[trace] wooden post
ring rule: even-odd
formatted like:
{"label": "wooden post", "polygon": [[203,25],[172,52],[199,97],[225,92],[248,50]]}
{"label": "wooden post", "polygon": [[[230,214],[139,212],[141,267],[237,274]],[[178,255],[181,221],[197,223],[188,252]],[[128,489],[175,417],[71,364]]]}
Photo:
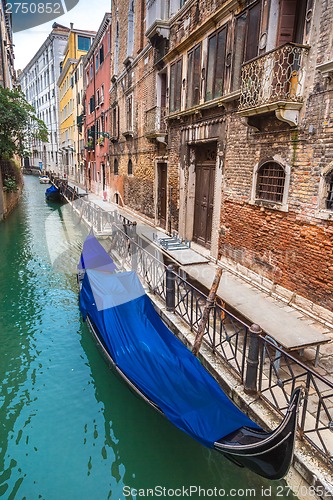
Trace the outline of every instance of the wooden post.
{"label": "wooden post", "polygon": [[245,381],[244,387],[244,391],[249,394],[257,394],[257,379],[259,360],[259,335],[263,332],[259,325],[253,323],[249,329],[249,344],[247,362]]}
{"label": "wooden post", "polygon": [[174,270],[174,266],[170,263],[167,267],[166,272],[166,310],[172,312],[176,311],[175,310],[175,282],[176,278]]}
{"label": "wooden post", "polygon": [[192,351],[192,353],[196,356],[198,355],[202,342],[204,335],[207,322],[209,318],[209,314],[210,310],[214,303],[217,291],[220,281],[222,274],[222,268],[218,267],[209,293],[203,313],[203,315],[201,319],[198,327],[198,331],[196,337]]}
{"label": "wooden post", "polygon": [[138,265],[138,247],[137,243],[138,239],[136,230],[137,228],[137,224],[135,220],[132,224],[131,229],[131,237],[133,242],[132,242],[130,246],[131,252],[132,266],[132,270],[137,271]]}

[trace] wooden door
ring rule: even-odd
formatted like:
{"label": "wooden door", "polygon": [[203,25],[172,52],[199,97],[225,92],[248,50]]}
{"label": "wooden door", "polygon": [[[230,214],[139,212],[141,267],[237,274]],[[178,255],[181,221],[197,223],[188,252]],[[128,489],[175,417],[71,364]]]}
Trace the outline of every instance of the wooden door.
{"label": "wooden door", "polygon": [[162,228],[166,229],[167,209],[167,163],[158,163],[158,211],[159,223]]}
{"label": "wooden door", "polygon": [[195,171],[196,171],[195,203],[194,216],[194,223],[193,240],[206,247],[210,246],[211,240],[212,224],[214,200],[215,169],[216,159],[216,145],[211,147],[204,146],[197,150]]}

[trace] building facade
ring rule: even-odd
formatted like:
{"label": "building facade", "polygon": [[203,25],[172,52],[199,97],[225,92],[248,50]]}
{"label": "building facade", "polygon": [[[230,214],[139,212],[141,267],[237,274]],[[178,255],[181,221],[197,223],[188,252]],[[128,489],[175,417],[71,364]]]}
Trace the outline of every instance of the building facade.
{"label": "building facade", "polygon": [[76,130],[77,116],[75,106],[75,102],[76,96],[74,91],[75,73],[77,64],[81,56],[85,56],[88,52],[94,39],[96,32],[76,29],[71,25],[67,43],[64,50],[64,57],[60,75],[57,81],[59,89],[59,105],[60,127],[60,153],[61,157],[60,162],[60,169],[62,174],[67,178],[74,179],[78,169],[76,152],[75,148]]}
{"label": "building facade", "polygon": [[29,145],[30,157],[25,158],[24,163],[26,167],[32,166],[39,167],[47,171],[60,172],[60,163],[59,150],[60,146],[59,127],[59,96],[57,84],[57,80],[60,74],[63,57],[64,48],[68,39],[69,30],[67,27],[54,23],[51,32],[43,44],[35,55],[23,70],[19,72],[18,81],[27,101],[34,107],[36,114],[47,126],[50,140],[46,143],[37,140]]}
{"label": "building facade", "polygon": [[7,0],[1,0],[0,9],[0,86],[7,88],[13,88],[16,80],[16,74],[14,68],[14,60],[13,43],[11,14],[6,12]]}
{"label": "building facade", "polygon": [[85,177],[85,160],[84,137],[84,128],[83,117],[85,113],[84,90],[84,62],[85,56],[82,55],[74,67],[72,75],[73,79],[73,98],[74,120],[74,172],[70,175],[70,179],[76,183],[87,188]]}
{"label": "building facade", "polygon": [[325,0],[161,0],[133,1],[112,4],[112,47],[110,105],[110,179],[109,199],[126,205],[169,231],[176,230],[181,238],[189,239],[213,259],[219,260],[258,285],[306,307],[326,311],[332,309],[332,285],[330,275],[333,259],[333,167],[332,128],[333,52],[333,4]]}
{"label": "building facade", "polygon": [[[112,49],[110,105],[110,199],[141,214],[158,226],[166,227],[166,212],[161,213],[159,202],[157,170],[161,169],[166,180],[166,136],[164,116],[165,108],[165,101],[158,101],[160,85],[166,90],[166,76],[162,81],[155,65],[154,50],[149,40],[145,35],[147,28],[147,17],[146,2],[143,0],[127,1],[120,3],[112,2]],[[164,198],[163,207],[166,207],[166,190],[164,190]]]}
{"label": "building facade", "polygon": [[212,259],[219,259],[258,284],[310,309],[316,305],[331,311],[333,304],[333,286],[329,276],[333,260],[333,181],[332,104],[333,48],[332,44],[333,4],[324,0],[219,1],[213,2],[188,0],[179,12],[168,20],[168,31],[164,32],[170,48],[164,58],[168,74],[168,172],[178,172],[173,181],[176,186],[172,212],[177,215],[173,223],[180,235],[208,249]]}
{"label": "building facade", "polygon": [[110,83],[111,51],[111,13],[106,13],[100,26],[93,43],[85,59],[84,65],[85,81],[85,118],[84,122],[85,134],[85,168],[87,183],[92,191],[106,197],[110,197],[110,187],[109,132],[110,124],[109,105],[110,93],[109,95]]}

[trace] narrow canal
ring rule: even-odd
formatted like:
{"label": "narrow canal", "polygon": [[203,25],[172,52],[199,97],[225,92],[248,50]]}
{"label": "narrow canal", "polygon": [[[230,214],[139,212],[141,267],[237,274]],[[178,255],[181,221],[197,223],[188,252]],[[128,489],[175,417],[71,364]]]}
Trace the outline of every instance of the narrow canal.
{"label": "narrow canal", "polygon": [[7,499],[88,500],[171,497],[186,498],[292,498],[283,482],[268,482],[243,469],[239,469],[215,452],[204,448],[175,428],[129,391],[109,370],[98,351],[85,324],[81,321],[78,306],[75,267],[86,231],[72,215],[70,206],[47,205],[44,198],[45,186],[39,184],[38,179],[27,176],[22,201],[6,222],[0,224],[0,497]]}

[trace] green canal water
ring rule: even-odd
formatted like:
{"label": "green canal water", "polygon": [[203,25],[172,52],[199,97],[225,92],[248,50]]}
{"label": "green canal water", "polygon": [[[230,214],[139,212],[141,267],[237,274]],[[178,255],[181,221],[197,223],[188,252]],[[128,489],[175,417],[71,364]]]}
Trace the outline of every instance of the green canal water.
{"label": "green canal water", "polygon": [[3,499],[90,500],[137,498],[292,498],[283,482],[268,482],[244,469],[239,469],[217,453],[203,447],[178,430],[129,391],[127,387],[111,373],[100,354],[79,314],[75,267],[86,231],[72,215],[70,206],[47,205],[44,198],[45,186],[39,184],[38,179],[26,176],[22,201],[6,221],[0,224],[0,495]]}

